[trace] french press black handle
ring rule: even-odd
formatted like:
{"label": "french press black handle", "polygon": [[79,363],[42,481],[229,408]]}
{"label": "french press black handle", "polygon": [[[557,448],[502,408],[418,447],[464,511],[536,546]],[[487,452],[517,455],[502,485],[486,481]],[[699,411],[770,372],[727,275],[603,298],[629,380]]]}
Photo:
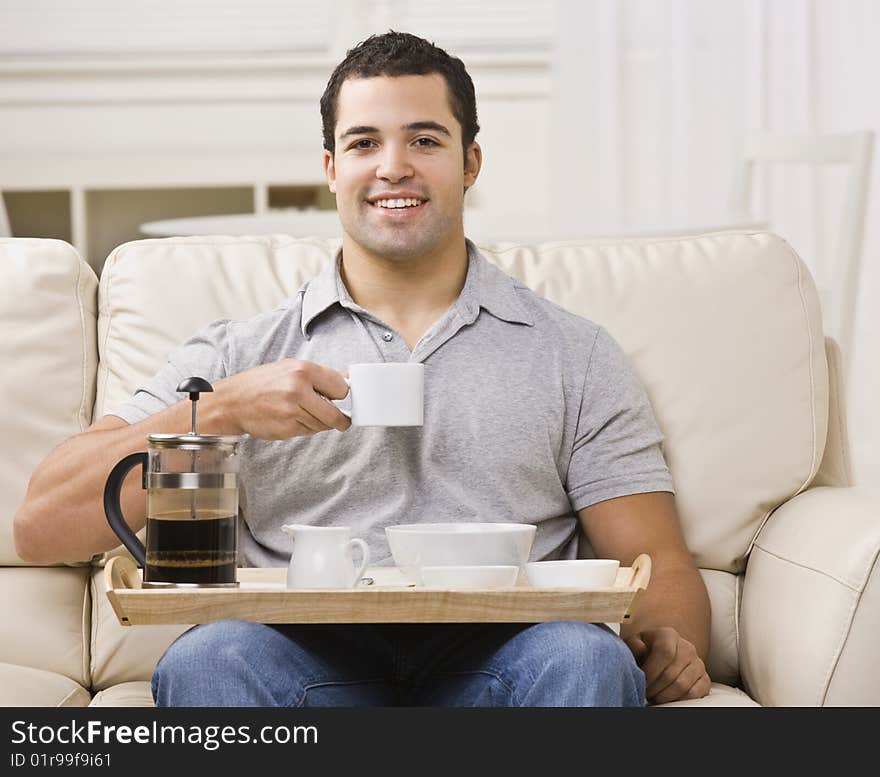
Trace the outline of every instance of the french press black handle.
{"label": "french press black handle", "polygon": [[[145,474],[149,455],[145,452],[137,452],[128,455],[122,459],[113,467],[105,485],[104,496],[104,506],[106,517],[111,528],[141,567],[145,567],[146,557],[146,552],[145,548],[125,520],[120,507],[120,500],[123,483],[129,471],[140,464]],[[142,488],[146,487],[142,476]]]}

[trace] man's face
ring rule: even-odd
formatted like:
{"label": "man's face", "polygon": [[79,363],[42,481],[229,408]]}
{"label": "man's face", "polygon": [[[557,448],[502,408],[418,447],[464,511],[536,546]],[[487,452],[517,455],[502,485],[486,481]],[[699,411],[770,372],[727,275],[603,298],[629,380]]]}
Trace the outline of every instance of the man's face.
{"label": "man's face", "polygon": [[427,255],[463,236],[462,217],[464,190],[475,182],[481,164],[481,148],[474,142],[465,154],[462,149],[461,128],[450,107],[445,80],[439,73],[421,76],[379,77],[345,80],[338,93],[335,154],[324,151],[324,165],[330,190],[336,194],[337,209],[345,234],[370,253],[389,259],[406,259]]}

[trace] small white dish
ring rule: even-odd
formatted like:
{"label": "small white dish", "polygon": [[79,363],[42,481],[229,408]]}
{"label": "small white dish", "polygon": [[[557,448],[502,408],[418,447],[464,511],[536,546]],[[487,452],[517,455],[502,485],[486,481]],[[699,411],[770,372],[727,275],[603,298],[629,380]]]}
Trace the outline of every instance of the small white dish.
{"label": "small white dish", "polygon": [[611,559],[577,559],[534,562],[525,564],[526,576],[530,585],[537,587],[556,587],[603,588],[613,587],[619,568],[619,561]]}
{"label": "small white dish", "polygon": [[448,565],[444,566],[426,566],[421,568],[421,574],[422,582],[425,587],[448,588],[489,588],[514,586],[518,577],[519,567],[512,565]]}

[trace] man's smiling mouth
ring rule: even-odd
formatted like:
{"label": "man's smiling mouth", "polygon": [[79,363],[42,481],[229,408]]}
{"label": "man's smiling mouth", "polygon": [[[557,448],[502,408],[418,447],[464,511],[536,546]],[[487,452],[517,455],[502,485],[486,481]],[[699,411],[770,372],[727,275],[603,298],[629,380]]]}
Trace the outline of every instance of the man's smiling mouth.
{"label": "man's smiling mouth", "polygon": [[399,198],[395,199],[382,199],[370,202],[372,206],[388,210],[408,208],[415,208],[424,204],[427,200],[411,198]]}

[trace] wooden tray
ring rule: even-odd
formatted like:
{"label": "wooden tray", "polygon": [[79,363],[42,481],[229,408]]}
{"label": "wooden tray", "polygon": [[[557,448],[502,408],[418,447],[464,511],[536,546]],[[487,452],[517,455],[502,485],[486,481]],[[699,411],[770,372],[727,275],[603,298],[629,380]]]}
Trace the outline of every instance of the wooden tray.
{"label": "wooden tray", "polygon": [[240,588],[210,588],[146,589],[141,587],[141,570],[128,557],[113,557],[107,564],[104,575],[108,598],[121,625],[168,624],[197,624],[229,619],[268,623],[415,623],[446,622],[534,622],[567,620],[586,622],[619,623],[630,619],[642,591],[647,587],[651,572],[651,558],[644,554],[637,557],[632,567],[620,568],[614,587],[597,589],[541,588],[526,585],[489,589],[462,589],[432,588],[409,585],[395,567],[371,567],[365,572],[375,582],[352,589],[314,590],[285,588],[286,568],[239,568]]}

